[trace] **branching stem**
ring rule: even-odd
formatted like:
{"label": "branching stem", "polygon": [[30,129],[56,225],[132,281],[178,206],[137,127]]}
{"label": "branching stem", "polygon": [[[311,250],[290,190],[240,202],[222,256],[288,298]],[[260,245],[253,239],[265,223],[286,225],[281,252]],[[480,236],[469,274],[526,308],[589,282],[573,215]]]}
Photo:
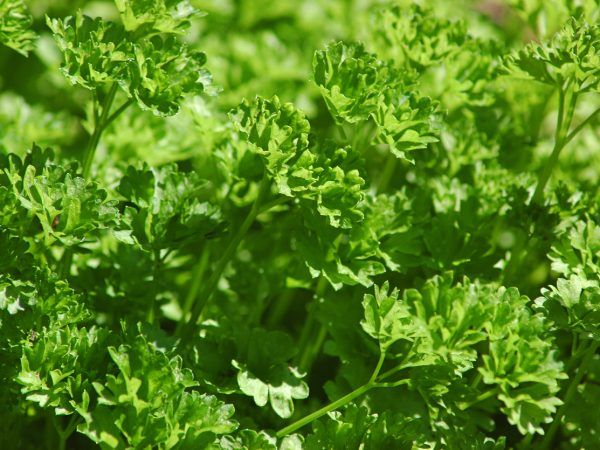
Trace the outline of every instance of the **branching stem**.
{"label": "branching stem", "polygon": [[600,344],[599,342],[593,341],[589,346],[575,376],[571,381],[568,387],[562,404],[556,414],[550,427],[545,435],[541,444],[538,448],[541,450],[546,450],[551,448],[556,434],[560,426],[567,407],[572,400],[576,393],[577,389],[587,372],[588,367],[593,359]]}
{"label": "branching stem", "polygon": [[195,299],[198,295],[208,264],[210,256],[210,250],[208,242],[203,251],[199,262],[195,266],[192,272],[191,284],[184,302],[181,319],[178,323],[176,329],[175,334],[178,335],[181,331],[182,326],[186,323]]}
{"label": "branching stem", "polygon": [[[299,342],[299,353],[297,361],[298,368],[304,372],[308,372],[326,337],[327,333],[325,326],[317,321],[315,309],[316,307],[315,302],[322,298],[327,288],[327,279],[321,275],[315,289],[315,293],[313,299],[307,318],[303,326]],[[314,339],[315,333],[315,327],[319,327],[316,333],[316,339]]]}
{"label": "branching stem", "polygon": [[105,128],[109,117],[109,112],[117,92],[118,87],[117,83],[113,83],[110,88],[102,104],[100,117],[94,122],[94,129],[84,153],[82,163],[82,174],[83,178],[87,178],[90,173],[91,167],[101,135]]}
{"label": "branching stem", "polygon": [[159,278],[161,263],[160,250],[153,250],[153,260],[152,283],[152,296],[148,311],[147,312],[147,320],[149,324],[154,324],[156,316],[157,298],[159,290]]}
{"label": "branching stem", "polygon": [[[118,89],[118,85],[113,82],[102,104],[100,114],[98,109],[99,103],[96,89],[92,93],[94,129],[85,149],[82,159],[82,177],[85,179],[89,177],[93,160],[102,134],[108,125],[113,121],[132,103],[132,99],[128,100],[116,110],[113,114],[109,115],[110,110]],[[62,278],[66,278],[69,276],[73,258],[73,250],[66,249],[57,267],[57,271]]]}
{"label": "branching stem", "polygon": [[577,94],[567,87],[559,90],[559,106],[557,122],[557,126],[555,132],[555,139],[553,151],[538,178],[538,182],[532,199],[532,203],[540,203],[543,198],[543,193],[547,183],[558,160],[561,150],[565,147],[577,100]]}
{"label": "branching stem", "polygon": [[379,384],[375,382],[381,368],[385,359],[385,353],[382,352],[376,367],[369,381],[346,395],[337,400],[314,412],[283,428],[276,433],[276,438],[281,438],[305,426],[324,415],[341,407],[361,396],[373,388],[378,387],[389,387],[388,384]]}
{"label": "branching stem", "polygon": [[180,336],[189,334],[202,314],[204,308],[212,296],[216,288],[224,270],[234,255],[239,245],[245,236],[258,215],[262,212],[261,207],[265,197],[268,193],[271,183],[266,173],[261,182],[258,193],[249,213],[240,227],[231,239],[200,295],[192,306],[190,319],[186,326],[182,326]]}

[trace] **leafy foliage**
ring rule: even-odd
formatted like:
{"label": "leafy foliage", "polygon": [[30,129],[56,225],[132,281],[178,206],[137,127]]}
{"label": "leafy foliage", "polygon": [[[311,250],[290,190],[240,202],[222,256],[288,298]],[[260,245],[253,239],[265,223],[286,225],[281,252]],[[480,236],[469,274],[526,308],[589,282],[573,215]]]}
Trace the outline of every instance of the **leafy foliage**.
{"label": "leafy foliage", "polygon": [[598,139],[598,4],[593,1],[423,2],[367,0],[355,2],[336,0],[202,2],[186,0],[30,1],[0,1],[0,198],[0,448],[205,449],[563,449],[599,449],[597,404],[600,399],[600,261]]}
{"label": "leafy foliage", "polygon": [[575,91],[579,93],[597,89],[598,81],[596,62],[599,58],[597,48],[600,37],[600,31],[597,26],[571,19],[548,43],[532,43],[512,57],[508,59],[509,68],[516,74],[523,75],[540,82],[560,86],[568,81],[573,83]]}
{"label": "leafy foliage", "polygon": [[33,21],[25,3],[21,0],[3,0],[0,3],[0,42],[26,56],[33,49],[34,41],[37,37],[30,27]]}

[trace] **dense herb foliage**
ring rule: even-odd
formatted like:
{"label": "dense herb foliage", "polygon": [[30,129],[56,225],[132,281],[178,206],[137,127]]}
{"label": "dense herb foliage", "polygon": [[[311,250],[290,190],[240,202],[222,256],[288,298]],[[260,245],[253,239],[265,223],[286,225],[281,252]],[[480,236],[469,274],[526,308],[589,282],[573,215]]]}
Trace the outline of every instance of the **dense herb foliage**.
{"label": "dense herb foliage", "polygon": [[509,1],[200,0],[0,1],[0,448],[29,449],[564,449],[600,449],[600,209],[600,7],[595,0]]}

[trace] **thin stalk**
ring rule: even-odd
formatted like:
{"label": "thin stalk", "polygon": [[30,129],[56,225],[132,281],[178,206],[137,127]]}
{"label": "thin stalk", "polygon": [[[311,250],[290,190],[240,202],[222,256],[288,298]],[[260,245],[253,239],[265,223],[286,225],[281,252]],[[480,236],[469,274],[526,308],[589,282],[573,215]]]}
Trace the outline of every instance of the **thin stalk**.
{"label": "thin stalk", "polygon": [[65,248],[62,257],[59,262],[57,269],[57,271],[61,279],[65,279],[69,276],[73,258],[73,251],[69,248]]}
{"label": "thin stalk", "polygon": [[346,395],[337,400],[314,412],[283,428],[276,433],[276,438],[281,438],[291,433],[292,433],[324,415],[341,407],[370,390],[374,386],[370,383],[363,385]]}
{"label": "thin stalk", "polygon": [[587,371],[588,367],[593,359],[600,344],[599,342],[595,341],[590,344],[574,378],[572,380],[566,392],[563,403],[556,414],[551,425],[542,442],[539,448],[541,450],[550,449],[567,407],[574,397],[578,387]]}
{"label": "thin stalk", "polygon": [[503,271],[502,279],[502,283],[506,285],[510,285],[514,273],[516,273],[516,269],[519,267],[523,257],[525,248],[530,241],[529,234],[518,234],[517,239],[511,251],[511,256],[506,265]]}
{"label": "thin stalk", "polygon": [[577,100],[577,94],[572,92],[571,93],[568,100],[564,89],[559,90],[559,106],[557,127],[555,133],[555,141],[553,150],[547,162],[539,176],[535,191],[532,199],[532,203],[540,203],[543,198],[543,193],[546,185],[558,160],[561,151],[566,144],[566,139],[572,121],[573,115]]}
{"label": "thin stalk", "polygon": [[152,297],[147,314],[147,320],[149,324],[154,324],[156,315],[156,308],[158,292],[159,275],[161,263],[160,250],[154,250],[153,254],[152,291]]}
{"label": "thin stalk", "polygon": [[388,378],[398,372],[399,372],[405,368],[402,364],[400,364],[388,370],[381,375],[380,379],[383,380]]}
{"label": "thin stalk", "polygon": [[309,347],[307,347],[308,350],[303,353],[298,365],[298,368],[303,372],[308,372],[311,368],[317,356],[320,351],[325,340],[327,336],[327,329],[323,324],[319,323],[318,328],[317,336]]}
{"label": "thin stalk", "polygon": [[587,343],[584,339],[584,341],[580,342],[575,352],[573,352],[569,361],[565,369],[567,373],[572,372],[579,364],[581,359],[586,355],[587,349]]}
{"label": "thin stalk", "polygon": [[381,351],[380,354],[377,364],[370,378],[369,383],[373,384],[378,376],[385,360],[386,355],[385,351]]}
{"label": "thin stalk", "polygon": [[58,437],[58,450],[66,450],[66,444],[68,439],[75,430],[77,426],[79,419],[75,414],[71,416],[67,425],[63,430],[56,415],[52,415],[52,422],[57,433]]}
{"label": "thin stalk", "polygon": [[417,343],[417,341],[414,341],[409,349],[406,354],[401,363],[381,374],[380,380],[384,380],[388,378],[396,373],[401,371],[408,367],[406,365],[408,359]]}
{"label": "thin stalk", "polygon": [[[310,368],[311,356],[315,351],[314,346],[318,344],[317,353],[322,343],[316,342],[311,339],[315,331],[314,329],[317,325],[315,309],[315,305],[313,304],[310,309],[308,315],[301,332],[298,346],[300,350],[298,354],[297,361],[298,368],[302,371],[306,371]],[[327,279],[322,275],[318,280],[314,295],[313,300],[317,300],[322,297],[327,287]],[[317,341],[321,335],[323,341],[327,333],[322,324],[317,324],[321,327],[317,332]]]}
{"label": "thin stalk", "polygon": [[381,352],[378,362],[369,381],[365,384],[359,387],[348,394],[316,411],[283,428],[276,433],[276,438],[281,438],[301,428],[326,414],[339,408],[352,401],[356,398],[364,394],[374,387],[388,387],[383,384],[377,384],[375,381],[377,377],[385,359],[385,353]]}
{"label": "thin stalk", "polygon": [[459,409],[464,411],[474,405],[494,396],[498,393],[498,389],[494,388],[484,392],[471,401],[469,402],[461,402],[459,405]]}
{"label": "thin stalk", "polygon": [[516,449],[532,449],[531,444],[534,436],[535,435],[530,433],[525,436],[518,445]]}
{"label": "thin stalk", "polygon": [[571,345],[571,358],[573,358],[577,352],[579,345],[578,333],[573,333],[573,337]]}
{"label": "thin stalk", "polygon": [[266,174],[265,174],[259,188],[259,191],[249,213],[240,227],[230,241],[211,276],[207,282],[203,291],[192,308],[190,321],[180,330],[184,334],[189,333],[200,317],[204,308],[212,296],[217,286],[223,272],[225,268],[235,253],[239,245],[261,211],[261,205],[270,187],[270,182]]}
{"label": "thin stalk", "polygon": [[195,299],[198,295],[202,281],[207,268],[210,255],[210,249],[207,243],[201,255],[200,261],[195,266],[192,273],[191,283],[184,302],[181,319],[176,326],[175,334],[179,335],[182,327],[186,322],[189,315]]}
{"label": "thin stalk", "polygon": [[470,386],[472,389],[476,389],[479,385],[483,379],[483,376],[479,371],[476,376]]}
{"label": "thin stalk", "polygon": [[564,145],[567,145],[572,139],[600,113],[600,108],[598,108],[568,134],[564,141]]}
{"label": "thin stalk", "polygon": [[101,115],[94,125],[94,129],[84,153],[82,165],[83,167],[82,173],[84,179],[88,177],[90,172],[93,159],[102,133],[105,127],[106,120],[109,116],[110,108],[114,100],[118,87],[117,83],[113,83],[103,102]]}
{"label": "thin stalk", "polygon": [[280,297],[273,302],[274,304],[269,312],[268,316],[265,322],[266,328],[271,329],[277,326],[281,321],[286,314],[292,302],[292,300],[296,291],[292,289],[287,289]]}
{"label": "thin stalk", "polygon": [[395,172],[398,162],[398,160],[395,155],[390,152],[387,157],[385,167],[377,185],[376,193],[384,192],[387,188]]}
{"label": "thin stalk", "polygon": [[131,98],[126,101],[109,116],[105,121],[103,125],[103,129],[105,129],[133,103],[133,99]]}
{"label": "thin stalk", "polygon": [[286,203],[291,200],[291,197],[282,196],[273,200],[262,205],[260,209],[259,214],[261,214],[275,207]]}
{"label": "thin stalk", "polygon": [[410,384],[411,380],[407,378],[405,379],[400,380],[393,382],[373,383],[373,388],[392,388],[397,387],[403,385]]}
{"label": "thin stalk", "polygon": [[[93,108],[94,129],[84,152],[82,160],[82,177],[87,178],[90,174],[92,162],[103,131],[114,120],[132,103],[132,99],[128,100],[111,115],[109,117],[109,112],[119,86],[114,82],[102,104],[100,116],[98,109],[98,98],[96,90],[92,92]],[[61,259],[56,271],[60,274],[61,278],[66,278],[69,276],[73,258],[73,250],[66,249]]]}
{"label": "thin stalk", "polygon": [[[578,95],[570,89],[570,83],[559,89],[559,99],[557,123],[554,139],[554,146],[551,155],[539,175],[537,185],[531,200],[530,204],[538,204],[542,202],[545,188],[557,163],[560,153],[569,141],[574,137],[573,133],[569,133],[577,101]],[[534,230],[531,230],[522,240],[518,241],[504,270],[503,282],[505,283],[511,279],[513,275],[517,273],[526,254],[526,250],[534,234]],[[577,127],[577,132],[582,128]]]}

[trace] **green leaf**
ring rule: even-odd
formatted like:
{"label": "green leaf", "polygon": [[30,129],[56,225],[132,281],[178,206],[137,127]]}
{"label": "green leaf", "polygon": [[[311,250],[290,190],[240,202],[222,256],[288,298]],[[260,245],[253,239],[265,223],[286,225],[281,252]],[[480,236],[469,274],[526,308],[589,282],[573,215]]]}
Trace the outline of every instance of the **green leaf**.
{"label": "green leaf", "polygon": [[431,8],[412,4],[407,8],[398,6],[382,9],[377,16],[378,26],[373,33],[378,52],[381,57],[392,59],[397,66],[414,67],[420,71],[427,67],[454,56],[460,48],[465,45],[468,40],[465,24],[461,22],[453,22],[435,16]]}
{"label": "green leaf", "polygon": [[244,429],[238,432],[233,436],[225,436],[220,439],[217,445],[210,448],[216,450],[220,449],[229,450],[277,450],[276,442],[275,438],[271,437],[264,431],[257,432],[253,430]]}
{"label": "green leaf", "polygon": [[241,355],[245,362],[232,361],[232,365],[238,370],[237,379],[240,390],[245,394],[252,397],[258,406],[263,406],[269,403],[277,415],[284,418],[290,417],[294,411],[293,399],[306,399],[309,393],[308,385],[301,379],[305,376],[287,363],[295,353],[295,349],[289,336],[280,332],[267,332],[261,329],[254,329],[251,333],[246,344],[247,348],[247,355]]}
{"label": "green leaf", "polygon": [[[497,390],[486,394],[495,396],[504,404],[502,411],[507,415],[509,422],[517,426],[522,434],[543,432],[541,425],[552,420],[551,416],[562,401],[555,396],[559,390],[559,380],[566,378],[550,337],[550,323],[540,315],[533,315],[527,305],[530,301],[515,289],[496,288],[492,285],[483,285],[465,280],[463,284],[453,285],[451,273],[428,280],[420,290],[408,289],[399,301],[397,290],[388,295],[388,285],[375,290],[375,296],[366,295],[363,304],[365,316],[362,326],[367,333],[379,340],[381,350],[387,357],[401,361],[395,371],[414,366],[409,385],[418,390],[430,407],[438,411],[439,400],[450,409],[453,401],[461,411],[464,400],[474,395],[472,388],[465,384],[465,379],[475,369],[482,375],[484,384],[497,386]],[[407,340],[409,345],[392,345],[401,340]]]}
{"label": "green leaf", "polygon": [[15,50],[25,56],[27,56],[29,51],[33,50],[34,42],[37,38],[36,34],[31,28],[33,20],[24,1],[20,0],[0,0],[0,43],[1,43]]}
{"label": "green leaf", "polygon": [[[157,342],[150,342],[147,335],[134,333],[128,339],[128,344],[107,348],[118,369],[117,375],[107,374],[105,380],[94,382],[94,388],[98,394],[98,405],[87,411],[79,411],[86,421],[78,429],[97,443],[105,443],[116,448],[133,446],[140,447],[151,445],[161,449],[176,448],[203,448],[213,441],[217,435],[229,433],[237,428],[237,423],[230,419],[234,412],[233,407],[220,402],[213,396],[186,389],[197,385],[190,370],[183,367],[180,356],[169,356],[167,349],[158,347]],[[143,327],[139,326],[137,333],[145,331]]]}
{"label": "green leaf", "polygon": [[592,219],[585,221],[577,221],[556,243],[553,247],[549,257],[552,262],[552,270],[564,276],[574,275],[594,280],[600,272],[600,260],[598,256],[600,253],[600,229]]}
{"label": "green leaf", "polygon": [[198,242],[217,235],[222,231],[224,224],[219,209],[203,199],[209,196],[209,184],[195,173],[179,172],[173,163],[157,169],[151,169],[144,165],[140,170],[129,166],[125,175],[120,181],[117,191],[130,203],[125,209],[124,222],[127,226],[121,229],[117,237],[128,243],[134,242],[143,249],[149,251],[157,251],[163,249],[176,248],[192,243]]}
{"label": "green leaf", "polygon": [[326,142],[313,145],[309,142],[310,125],[303,113],[290,103],[282,104],[277,97],[268,100],[258,97],[252,103],[245,101],[230,114],[234,124],[248,142],[252,153],[259,155],[267,173],[272,180],[278,193],[286,196],[307,200],[302,206],[315,207],[320,214],[328,218],[330,225],[336,227],[349,228],[364,217],[358,205],[363,197],[362,189],[365,182],[361,175],[362,162],[358,154],[349,147],[341,148],[330,142]]}
{"label": "green leaf", "polygon": [[87,181],[76,174],[76,166],[65,166],[54,163],[51,151],[34,146],[22,162],[16,155],[0,156],[0,193],[5,188],[8,204],[12,204],[15,209],[11,214],[19,217],[18,221],[7,221],[6,226],[25,234],[33,233],[31,223],[37,221],[41,227],[34,234],[42,230],[45,243],[50,244],[56,240],[67,246],[79,245],[85,236],[90,239],[94,231],[113,226],[120,220],[115,201],[107,200],[107,192],[99,188],[96,183]]}
{"label": "green leaf", "polygon": [[382,352],[385,353],[390,346],[395,342],[401,340],[413,342],[417,339],[425,336],[425,332],[421,323],[412,316],[409,307],[403,300],[398,298],[398,290],[393,290],[390,294],[389,289],[389,284],[386,282],[383,286],[379,287],[375,286],[375,295],[368,294],[364,296],[363,307],[365,311],[365,319],[361,324],[364,331],[374,338],[378,340]]}
{"label": "green leaf", "polygon": [[199,11],[193,8],[188,0],[163,0],[150,2],[143,0],[114,0],[120,15],[122,23],[127,31],[135,32],[142,28],[144,34],[153,31],[160,33],[169,33],[180,34],[185,32],[189,28],[191,19],[199,15]]}
{"label": "green leaf", "polygon": [[374,142],[386,144],[397,158],[409,160],[405,152],[426,148],[428,144],[437,141],[434,123],[434,114],[437,103],[426,97],[420,97],[411,91],[412,78],[410,74],[406,75],[396,70],[389,64],[381,61],[373,54],[366,52],[362,44],[351,44],[335,43],[329,45],[325,50],[316,52],[313,63],[313,75],[332,116],[338,125],[357,124],[373,120],[376,126]]}
{"label": "green leaf", "polygon": [[189,48],[177,40],[174,35],[148,35],[134,36],[120,25],[99,18],[93,19],[79,12],[76,16],[70,16],[65,19],[47,19],[48,25],[52,31],[64,58],[61,70],[71,82],[94,90],[117,83],[129,98],[133,98],[143,110],[149,110],[158,115],[174,115],[178,110],[185,94],[201,94],[209,83],[209,75],[202,67],[206,61],[204,53]]}
{"label": "green leaf", "polygon": [[530,79],[554,86],[560,87],[568,82],[573,84],[573,89],[578,93],[597,90],[600,79],[598,65],[600,58],[598,47],[600,40],[600,26],[579,21],[575,19],[570,19],[561,30],[549,39],[540,43],[534,41],[521,50],[506,58],[506,68],[511,75]]}
{"label": "green leaf", "polygon": [[541,290],[542,296],[536,300],[536,305],[542,309],[558,328],[578,333],[587,338],[600,339],[599,327],[600,323],[600,286],[597,280],[589,280],[572,274],[568,279],[562,278],[557,279],[556,286],[550,286]]}
{"label": "green leaf", "polygon": [[399,449],[428,448],[427,426],[423,418],[413,417],[392,416],[387,413],[380,415],[371,413],[365,408],[352,404],[342,413],[333,413],[327,419],[314,422],[312,432],[306,439],[304,448],[308,450],[314,450],[326,448],[331,449],[361,448],[373,450],[383,448],[392,448]]}
{"label": "green leaf", "polygon": [[[310,125],[304,114],[289,103],[282,104],[276,96],[270,100],[257,97],[252,103],[246,100],[230,114],[234,123],[243,136],[250,144],[251,151],[257,154],[263,159],[265,168],[273,178],[277,189],[283,195],[292,196],[292,192],[302,192],[309,188],[314,181],[310,168],[315,158],[309,150],[308,136]],[[299,170],[305,167],[309,170]]]}
{"label": "green leaf", "polygon": [[47,18],[47,23],[65,59],[60,69],[71,83],[80,85],[88,89],[95,89],[113,82],[125,82],[127,74],[127,66],[133,54],[133,43],[128,39],[125,31],[120,25],[97,18],[93,19],[80,12],[75,16],[70,16],[64,19],[55,19]]}
{"label": "green leaf", "polygon": [[385,64],[377,59],[375,55],[367,52],[362,44],[353,44],[347,45],[338,41],[327,46],[325,50],[316,51],[313,61],[313,76],[334,119],[338,124],[349,123],[356,123],[367,120],[379,109],[382,101],[382,91],[402,87],[403,77]]}

